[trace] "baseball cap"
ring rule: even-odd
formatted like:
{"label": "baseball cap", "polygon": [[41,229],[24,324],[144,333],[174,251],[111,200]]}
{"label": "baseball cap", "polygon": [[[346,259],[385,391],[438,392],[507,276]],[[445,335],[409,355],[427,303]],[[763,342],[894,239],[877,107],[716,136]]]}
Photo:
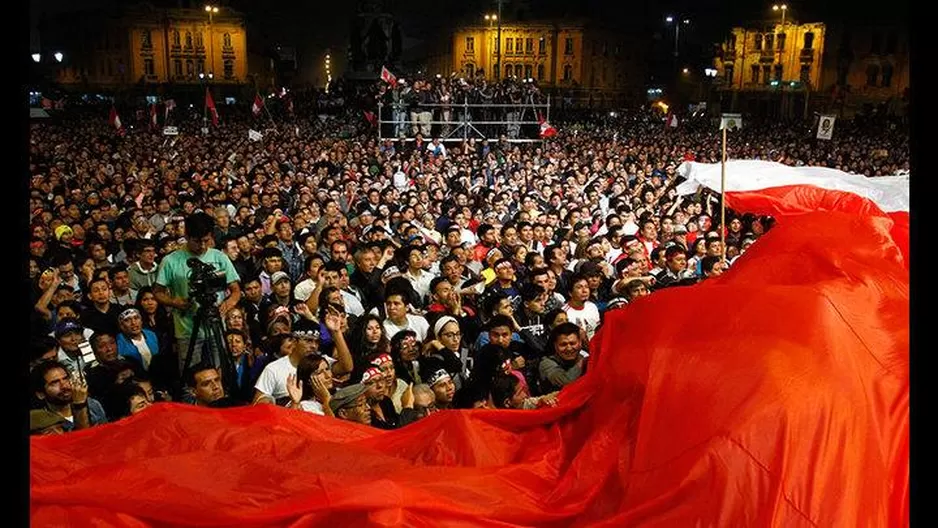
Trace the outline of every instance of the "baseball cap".
{"label": "baseball cap", "polygon": [[274,273],[271,277],[271,285],[276,284],[283,280],[289,281],[290,279],[289,275],[286,272],[280,271]]}
{"label": "baseball cap", "polygon": [[72,332],[82,333],[84,329],[78,320],[73,318],[66,318],[61,320],[56,324],[55,331],[55,337],[58,338]]}
{"label": "baseball cap", "polygon": [[359,397],[366,393],[367,387],[361,383],[357,383],[337,390],[330,400],[330,407],[335,414],[340,410],[347,408],[353,405]]}

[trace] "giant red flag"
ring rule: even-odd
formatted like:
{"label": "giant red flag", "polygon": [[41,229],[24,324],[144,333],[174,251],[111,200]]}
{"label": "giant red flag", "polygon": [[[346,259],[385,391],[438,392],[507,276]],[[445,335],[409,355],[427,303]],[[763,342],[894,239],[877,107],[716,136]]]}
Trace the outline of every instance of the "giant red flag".
{"label": "giant red flag", "polygon": [[252,112],[255,117],[259,116],[264,106],[264,100],[260,97],[259,93],[256,92],[254,100],[252,104]]}
{"label": "giant red flag", "polygon": [[[722,275],[695,286],[665,289],[611,312],[592,343],[587,374],[561,391],[559,407],[533,411],[443,411],[404,428],[388,432],[270,405],[220,410],[160,403],[129,419],[75,433],[31,438],[31,516],[35,526],[583,526],[785,526],[907,526],[908,518],[908,214],[887,183],[875,193],[810,183],[809,179],[762,178],[762,187],[739,185],[738,178],[761,174],[729,167],[727,201],[736,210],[773,215],[778,222]],[[690,184],[710,186],[708,178],[693,175],[712,168],[688,163]]]}

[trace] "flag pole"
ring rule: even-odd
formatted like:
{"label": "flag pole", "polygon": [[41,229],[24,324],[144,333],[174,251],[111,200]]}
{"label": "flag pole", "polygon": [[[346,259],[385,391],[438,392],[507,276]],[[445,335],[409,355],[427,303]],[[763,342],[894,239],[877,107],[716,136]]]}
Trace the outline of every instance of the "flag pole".
{"label": "flag pole", "polygon": [[722,260],[726,261],[726,245],[725,240],[726,236],[725,219],[725,190],[726,168],[726,155],[727,133],[727,127],[725,123],[722,129],[722,145],[721,168],[721,220],[720,227],[722,254]]}
{"label": "flag pole", "polygon": [[208,113],[207,101],[209,92],[209,88],[207,87],[206,86],[205,94],[203,98],[204,111],[203,112],[203,127],[207,127],[207,111]]}

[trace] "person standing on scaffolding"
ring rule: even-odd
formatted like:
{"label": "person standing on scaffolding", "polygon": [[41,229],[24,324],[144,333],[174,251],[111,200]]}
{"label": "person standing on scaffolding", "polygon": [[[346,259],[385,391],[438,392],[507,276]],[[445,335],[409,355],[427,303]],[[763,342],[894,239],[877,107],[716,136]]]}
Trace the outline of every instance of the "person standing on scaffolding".
{"label": "person standing on scaffolding", "polygon": [[405,96],[405,92],[409,93],[410,89],[404,80],[400,80],[391,92],[391,101],[394,125],[394,137],[398,138],[402,138],[406,137],[406,127],[405,123],[407,116],[407,104]]}
{"label": "person standing on scaffolding", "polygon": [[[491,105],[494,98],[494,86],[487,83],[483,77],[479,84],[478,96],[479,102],[485,105]],[[495,120],[496,114],[491,107],[486,106],[483,110],[483,116],[482,120],[490,122]],[[492,136],[494,128],[493,125],[487,124],[482,129],[486,137]]]}
{"label": "person standing on scaffolding", "polygon": [[508,108],[508,130],[507,134],[509,139],[518,139],[520,134],[523,97],[519,87],[515,84],[509,87],[508,96],[508,101],[512,106]]}
{"label": "person standing on scaffolding", "polygon": [[441,121],[445,122],[442,126],[440,134],[440,137],[447,138],[451,130],[451,126],[449,122],[452,120],[452,107],[451,103],[453,98],[446,79],[440,79],[437,91],[437,98],[442,105],[441,110]]}

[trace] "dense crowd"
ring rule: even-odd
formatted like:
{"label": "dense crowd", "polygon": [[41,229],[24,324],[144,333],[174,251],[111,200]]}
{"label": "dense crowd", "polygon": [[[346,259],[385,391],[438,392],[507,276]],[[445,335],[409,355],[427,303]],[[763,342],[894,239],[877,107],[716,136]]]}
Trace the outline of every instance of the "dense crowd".
{"label": "dense crowd", "polygon": [[[720,227],[719,196],[705,191],[689,196],[676,195],[677,169],[683,161],[718,162],[717,136],[712,121],[688,119],[673,129],[652,109],[597,115],[578,122],[558,122],[559,135],[541,143],[510,143],[507,129],[494,131],[493,139],[443,144],[439,124],[410,142],[377,141],[375,128],[349,96],[339,117],[319,119],[314,107],[299,106],[293,120],[259,121],[246,111],[223,113],[221,125],[202,135],[201,112],[178,109],[179,136],[166,137],[141,125],[120,136],[105,121],[106,110],[74,109],[53,122],[32,125],[30,145],[30,282],[32,286],[31,429],[36,434],[69,431],[121,419],[162,400],[209,406],[271,404],[387,428],[400,427],[440,409],[485,407],[527,409],[555,404],[559,391],[589,369],[588,343],[609,311],[623,309],[660,289],[687,286],[721,274],[773,225],[774,219],[728,210],[726,228]],[[812,140],[810,125],[750,122],[732,136],[730,158],[767,159],[793,165],[820,165],[873,176],[908,171],[908,135],[894,123],[838,122],[834,141]],[[198,306],[188,286],[192,258],[215,267],[225,286],[217,294],[224,348],[191,331]],[[261,141],[248,140],[248,129],[263,130]],[[445,94],[452,82],[425,88]],[[398,97],[383,87],[374,97]]]}

